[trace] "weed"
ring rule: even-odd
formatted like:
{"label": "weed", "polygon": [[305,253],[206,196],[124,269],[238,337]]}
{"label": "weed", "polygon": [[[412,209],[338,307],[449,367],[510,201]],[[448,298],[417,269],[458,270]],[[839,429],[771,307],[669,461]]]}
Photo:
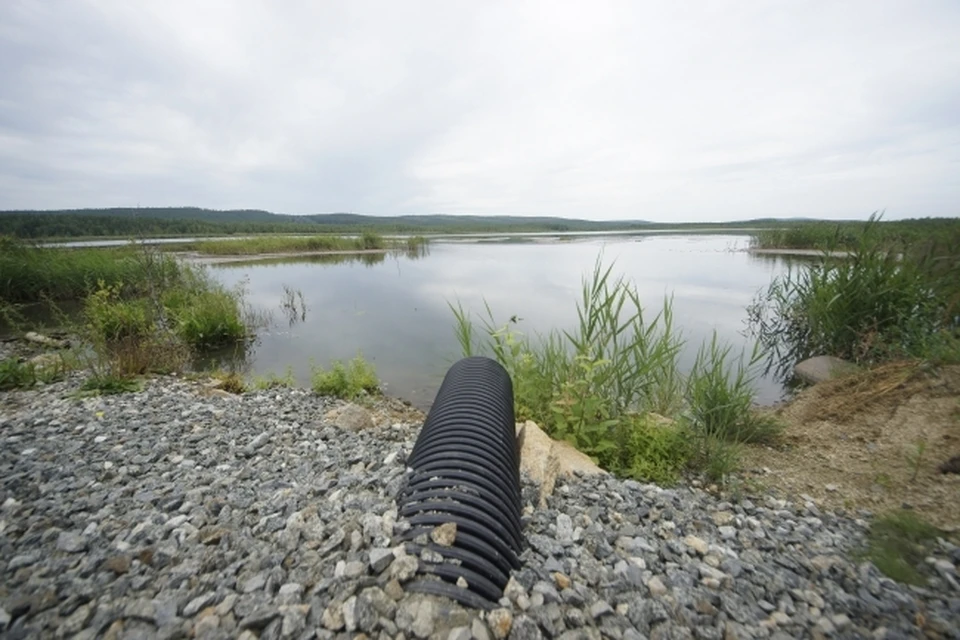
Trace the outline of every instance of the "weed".
{"label": "weed", "polygon": [[743,443],[771,442],[779,436],[780,424],[771,417],[754,413],[751,368],[762,358],[762,352],[756,347],[748,359],[742,353],[734,365],[730,361],[731,347],[719,344],[715,333],[709,344],[701,346],[687,384],[687,399],[688,415],[695,434],[728,442]]}
{"label": "weed", "polygon": [[232,394],[242,394],[248,390],[247,385],[242,375],[234,371],[216,371],[211,376],[218,381],[217,388]]}
{"label": "weed", "polygon": [[379,384],[374,366],[363,359],[362,354],[359,354],[347,364],[338,360],[333,362],[330,370],[326,371],[318,367],[312,370],[312,390],[319,395],[330,396],[346,399],[354,399],[366,394],[379,394]]}
{"label": "weed", "polygon": [[927,443],[926,439],[919,439],[914,443],[913,448],[909,450],[905,453],[909,467],[912,471],[910,482],[915,482],[920,470],[924,453],[925,453],[927,447]]}
{"label": "weed", "polygon": [[305,302],[302,290],[298,289],[294,289],[285,284],[283,286],[283,297],[280,307],[288,321],[289,325],[292,326],[297,323],[305,321],[307,308]]}
{"label": "weed", "polygon": [[37,375],[35,367],[31,363],[25,362],[21,362],[15,358],[9,358],[0,361],[0,390],[6,390],[22,388],[26,388],[34,385],[37,381]]}
{"label": "weed", "polygon": [[106,373],[103,374],[95,373],[85,380],[80,389],[80,395],[112,395],[116,394],[136,392],[142,390],[142,384],[137,380],[129,377]]}
{"label": "weed", "polygon": [[294,376],[292,368],[288,367],[284,375],[282,376],[271,372],[263,376],[256,377],[253,382],[253,388],[260,390],[265,390],[284,387],[291,388],[296,386],[296,380]]}
{"label": "weed", "polygon": [[872,523],[868,532],[866,548],[862,556],[871,561],[882,573],[899,582],[916,585],[923,585],[926,573],[925,560],[932,549],[937,537],[942,534],[939,530],[910,511],[901,510],[876,518]]}

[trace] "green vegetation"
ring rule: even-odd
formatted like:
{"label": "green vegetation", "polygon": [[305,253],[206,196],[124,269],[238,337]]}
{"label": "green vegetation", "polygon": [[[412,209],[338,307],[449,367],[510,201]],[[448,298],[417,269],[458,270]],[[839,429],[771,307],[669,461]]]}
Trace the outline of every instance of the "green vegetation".
{"label": "green vegetation", "polygon": [[[612,277],[612,266],[604,269],[598,261],[590,278],[585,279],[577,308],[579,323],[575,331],[554,331],[535,340],[512,329],[511,323],[498,327],[489,308],[479,330],[462,307],[451,307],[456,319],[455,332],[464,355],[489,354],[507,369],[513,381],[517,419],[533,419],[552,436],[566,440],[595,459],[607,470],[641,479],[665,482],[674,481],[687,466],[703,471],[713,480],[719,480],[735,466],[738,443],[774,438],[777,425],[753,416],[751,381],[746,365],[733,366],[729,361],[730,349],[713,342],[701,350],[696,365],[687,377],[679,371],[679,356],[683,341],[672,329],[671,302],[666,300],[661,311],[648,320],[634,287],[622,278]],[[660,414],[680,414],[678,421],[656,417]]]}
{"label": "green vegetation", "polygon": [[[782,249],[857,250],[861,246],[863,222],[846,221],[842,222],[810,221],[782,225],[754,232],[751,247],[759,249]],[[870,219],[876,222],[872,231],[879,246],[897,251],[909,246],[931,242],[945,242],[960,247],[960,218],[934,218],[893,221],[882,221],[875,215]]]}
{"label": "green vegetation", "polygon": [[327,235],[307,236],[263,236],[233,240],[213,240],[184,244],[183,248],[210,255],[253,255],[277,253],[299,253],[327,251],[363,251],[384,250],[387,246],[383,237],[371,232],[365,232],[358,237],[354,238]]}
{"label": "green vegetation", "polygon": [[25,362],[21,362],[15,358],[9,358],[4,360],[0,361],[0,390],[7,390],[21,388],[27,388],[34,385],[38,381],[36,368],[31,363]]}
{"label": "green vegetation", "polygon": [[882,573],[899,582],[922,586],[928,573],[925,560],[933,548],[938,536],[943,535],[939,530],[910,511],[902,510],[876,518],[871,524],[867,537],[867,544],[862,557],[872,562]]}
{"label": "green vegetation", "polygon": [[162,282],[178,279],[181,269],[172,257],[162,256],[149,264],[140,259],[137,251],[131,248],[111,249],[46,249],[24,244],[12,239],[0,237],[0,299],[10,303],[36,302],[47,299],[56,301],[79,299],[94,291],[100,281],[110,287],[122,283],[129,289],[143,289],[148,278]]}
{"label": "green vegetation", "polygon": [[796,362],[814,355],[827,354],[866,364],[902,358],[918,358],[939,361],[956,361],[960,354],[960,245],[937,239],[915,245],[894,247],[885,238],[876,219],[861,226],[856,244],[847,258],[834,258],[824,255],[808,268],[795,269],[774,280],[765,292],[758,295],[748,310],[750,327],[771,355],[771,362],[785,378]]}
{"label": "green vegetation", "polygon": [[346,399],[354,399],[367,394],[373,395],[379,393],[379,384],[374,366],[363,359],[362,354],[359,354],[347,364],[338,360],[333,362],[331,369],[327,371],[319,367],[312,368],[312,390],[319,395],[330,396]]}
{"label": "green vegetation", "polygon": [[278,388],[291,388],[296,386],[296,381],[292,370],[289,366],[283,376],[271,372],[263,376],[255,377],[253,381],[253,387],[258,390],[266,390]]}
{"label": "green vegetation", "polygon": [[125,376],[107,372],[96,372],[85,380],[80,389],[79,395],[83,396],[94,395],[112,395],[136,392],[142,390],[142,385],[138,380]]}
{"label": "green vegetation", "polygon": [[212,377],[218,381],[217,388],[226,392],[239,395],[247,391],[249,387],[241,374],[235,371],[231,371],[217,370],[212,373]]}
{"label": "green vegetation", "polygon": [[[249,320],[243,312],[241,291],[227,291],[201,269],[178,263],[175,259],[146,247],[117,250],[76,250],[35,247],[4,240],[5,251],[0,254],[0,313],[15,327],[23,322],[16,303],[43,301],[51,304],[70,333],[79,336],[82,346],[72,355],[93,374],[86,389],[107,392],[128,389],[130,385],[117,382],[146,373],[169,373],[183,370],[194,351],[242,340],[247,336]],[[67,317],[58,311],[58,304],[75,300],[82,304],[79,317]],[[5,370],[10,378],[30,380],[26,373],[7,365]]]}

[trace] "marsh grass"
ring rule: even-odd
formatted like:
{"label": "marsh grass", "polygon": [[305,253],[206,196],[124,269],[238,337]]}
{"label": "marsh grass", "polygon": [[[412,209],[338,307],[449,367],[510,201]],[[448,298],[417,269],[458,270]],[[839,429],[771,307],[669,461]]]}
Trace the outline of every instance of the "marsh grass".
{"label": "marsh grass", "polygon": [[789,377],[796,362],[815,355],[827,354],[866,364],[905,358],[920,358],[957,362],[960,321],[960,245],[949,246],[936,240],[919,246],[894,246],[884,242],[878,231],[879,219],[873,218],[860,229],[856,246],[847,258],[834,258],[824,255],[809,268],[796,268],[776,279],[756,297],[748,310],[750,328],[770,354],[770,365],[783,378]]}
{"label": "marsh grass", "polygon": [[[666,298],[657,314],[646,314],[634,286],[597,260],[593,272],[583,280],[577,311],[577,325],[569,331],[554,330],[534,338],[517,331],[517,319],[498,325],[488,305],[478,323],[460,304],[450,306],[455,319],[454,332],[464,355],[490,355],[503,365],[513,380],[516,419],[537,421],[552,437],[566,440],[611,471],[641,479],[668,482],[675,480],[682,469],[693,466],[719,481],[735,465],[737,443],[776,437],[776,428],[753,416],[750,365],[734,365],[728,348],[715,341],[701,353],[689,377],[679,370],[679,357],[684,341],[673,328],[672,301]],[[658,413],[681,416],[679,420],[655,421],[649,416]],[[722,458],[728,461],[717,474],[709,465]]]}
{"label": "marsh grass", "polygon": [[139,290],[145,287],[148,278],[175,279],[180,269],[176,261],[168,256],[160,256],[152,266],[153,273],[149,272],[143,261],[139,259],[138,250],[133,248],[83,249],[42,248],[0,236],[0,299],[13,304],[50,300],[59,301],[83,298],[97,289],[100,282],[110,287],[122,283],[129,289]]}
{"label": "marsh grass", "polygon": [[209,255],[250,255],[279,253],[303,253],[329,251],[378,251],[388,249],[388,244],[384,238],[378,234],[367,231],[356,237],[350,237],[327,235],[303,236],[262,236],[239,239],[203,241],[191,243],[186,243],[179,248],[186,249]]}

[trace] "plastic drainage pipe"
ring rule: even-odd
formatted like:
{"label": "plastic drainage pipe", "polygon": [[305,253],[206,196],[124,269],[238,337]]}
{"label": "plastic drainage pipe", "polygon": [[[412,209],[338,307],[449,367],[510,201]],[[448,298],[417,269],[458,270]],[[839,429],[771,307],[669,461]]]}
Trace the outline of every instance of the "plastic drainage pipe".
{"label": "plastic drainage pipe", "polygon": [[[512,383],[504,368],[490,358],[470,357],[455,363],[447,373],[408,460],[409,472],[406,483],[398,497],[400,515],[412,525],[402,536],[408,552],[419,555],[428,549],[439,562],[420,562],[419,577],[406,588],[411,591],[446,596],[465,605],[485,609],[495,608],[512,571],[520,567],[519,556],[523,546],[519,468],[519,453],[516,440]],[[431,542],[430,535],[434,528],[447,523],[456,523],[457,532],[452,544],[445,546]]]}

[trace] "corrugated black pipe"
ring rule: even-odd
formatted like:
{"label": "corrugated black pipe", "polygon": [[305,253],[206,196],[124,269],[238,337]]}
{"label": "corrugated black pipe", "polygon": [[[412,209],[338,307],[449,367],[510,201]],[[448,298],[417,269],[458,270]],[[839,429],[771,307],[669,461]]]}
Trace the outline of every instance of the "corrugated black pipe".
{"label": "corrugated black pipe", "polygon": [[[501,598],[511,570],[520,568],[518,557],[522,549],[519,453],[516,440],[512,383],[505,369],[490,358],[470,357],[455,363],[447,373],[416,442],[407,464],[411,469],[405,486],[398,496],[399,512],[412,526],[402,536],[408,552],[419,556],[426,548],[442,557],[442,562],[420,562],[420,578],[407,586],[407,590],[446,596],[468,606],[489,609]],[[440,546],[429,537],[434,528],[450,522],[457,524],[457,533],[452,546]]]}

